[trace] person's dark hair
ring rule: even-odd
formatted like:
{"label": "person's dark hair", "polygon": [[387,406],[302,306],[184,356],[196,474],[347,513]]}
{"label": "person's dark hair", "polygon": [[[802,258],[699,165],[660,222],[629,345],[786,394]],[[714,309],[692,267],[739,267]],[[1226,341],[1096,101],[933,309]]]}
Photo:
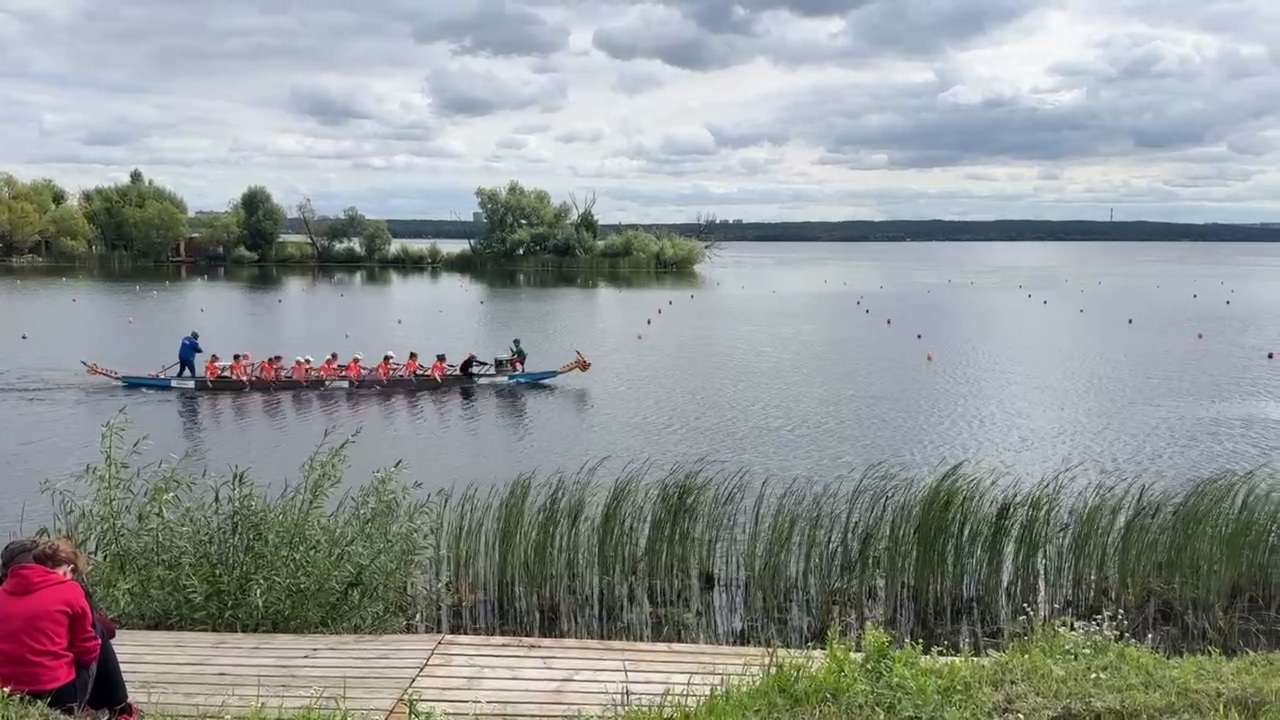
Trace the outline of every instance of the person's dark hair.
{"label": "person's dark hair", "polygon": [[30,538],[25,538],[12,541],[6,545],[0,553],[0,582],[4,581],[7,577],[8,572],[13,566],[32,562],[32,554],[40,544],[38,540]]}

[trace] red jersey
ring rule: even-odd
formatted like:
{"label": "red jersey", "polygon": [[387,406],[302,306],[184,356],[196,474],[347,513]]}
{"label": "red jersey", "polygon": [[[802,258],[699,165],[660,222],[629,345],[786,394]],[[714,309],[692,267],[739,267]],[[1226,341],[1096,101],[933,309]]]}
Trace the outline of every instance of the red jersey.
{"label": "red jersey", "polygon": [[442,361],[436,361],[432,366],[430,371],[432,375],[439,376],[437,377],[444,376],[448,371],[448,367],[446,363]]}
{"label": "red jersey", "polygon": [[295,380],[302,381],[306,380],[308,375],[306,366],[304,365],[295,364],[292,368],[292,378]]}
{"label": "red jersey", "polygon": [[326,360],[319,368],[319,374],[325,378],[335,378],[339,373],[339,369],[336,363],[330,360]]}
{"label": "red jersey", "polygon": [[260,366],[260,374],[263,379],[270,380],[276,379],[277,375],[277,368],[269,362],[263,362]]}
{"label": "red jersey", "polygon": [[346,366],[346,374],[348,378],[359,379],[362,375],[363,371],[359,361],[353,360]]}
{"label": "red jersey", "polygon": [[411,359],[406,362],[403,367],[403,375],[410,376],[416,375],[420,367],[419,361]]}
{"label": "red jersey", "polygon": [[247,379],[248,374],[243,362],[233,362],[230,367],[230,373],[233,378],[238,379]]}
{"label": "red jersey", "polygon": [[222,371],[220,364],[214,360],[206,364],[205,374],[207,379],[213,379],[219,376]]}
{"label": "red jersey", "polygon": [[391,364],[385,361],[378,364],[375,369],[375,373],[378,378],[384,379],[388,378],[392,375],[393,371]]}

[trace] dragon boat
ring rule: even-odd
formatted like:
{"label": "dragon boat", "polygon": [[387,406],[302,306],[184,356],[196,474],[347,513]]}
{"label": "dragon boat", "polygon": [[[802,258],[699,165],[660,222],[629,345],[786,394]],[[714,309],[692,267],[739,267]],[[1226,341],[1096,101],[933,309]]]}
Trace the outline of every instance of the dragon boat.
{"label": "dragon boat", "polygon": [[94,363],[81,361],[88,374],[110,379],[127,387],[204,392],[270,392],[338,390],[401,391],[428,391],[465,386],[490,385],[520,385],[544,383],[571,372],[587,372],[592,364],[579,352],[575,351],[575,358],[556,370],[521,372],[514,372],[509,355],[496,357],[490,369],[464,376],[453,371],[439,378],[426,374],[410,376],[395,376],[383,379],[367,376],[357,379],[342,377],[330,379],[315,377],[307,380],[281,379],[276,380],[191,377],[179,378],[161,374],[127,375]]}

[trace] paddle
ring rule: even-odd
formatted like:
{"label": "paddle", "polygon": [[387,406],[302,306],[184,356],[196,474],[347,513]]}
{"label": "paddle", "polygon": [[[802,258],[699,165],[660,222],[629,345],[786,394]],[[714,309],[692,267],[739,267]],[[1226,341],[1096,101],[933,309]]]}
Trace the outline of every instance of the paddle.
{"label": "paddle", "polygon": [[166,372],[179,365],[180,361],[172,364],[154,374],[153,373],[153,377],[163,377]]}

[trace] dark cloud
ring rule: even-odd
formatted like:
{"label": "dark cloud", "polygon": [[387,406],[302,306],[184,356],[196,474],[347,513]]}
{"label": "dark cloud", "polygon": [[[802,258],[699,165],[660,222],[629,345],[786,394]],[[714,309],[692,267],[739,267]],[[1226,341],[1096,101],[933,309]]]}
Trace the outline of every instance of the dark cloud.
{"label": "dark cloud", "polygon": [[[483,0],[472,12],[452,17],[433,17],[416,26],[412,34],[414,39],[421,43],[450,42],[457,54],[492,56],[548,56],[567,49],[570,34],[568,28],[548,21],[543,15],[505,0]],[[440,11],[433,7],[429,12],[435,15]]]}
{"label": "dark cloud", "polygon": [[830,86],[781,103],[785,108],[773,118],[777,128],[789,128],[828,153],[822,162],[858,168],[928,168],[1004,162],[1041,162],[1184,152],[1214,146],[1238,136],[1237,147],[1265,148],[1265,142],[1242,133],[1256,127],[1272,127],[1280,118],[1280,77],[1242,61],[1238,50],[1192,51],[1118,36],[1101,40],[1093,57],[1056,69],[1054,79],[1034,95],[988,95],[966,100],[956,73],[941,67],[933,79],[874,88]]}
{"label": "dark cloud", "polygon": [[[1053,0],[817,0],[797,2],[778,0],[667,0],[665,12],[647,12],[626,23],[602,27],[593,34],[594,47],[617,60],[653,59],[676,68],[694,71],[718,70],[763,57],[787,64],[801,64],[858,61],[889,55],[935,56],[969,44],[1024,17]],[[778,31],[778,23],[785,17],[843,20],[844,32],[813,35],[807,39]]]}
{"label": "dark cloud", "polygon": [[307,117],[326,127],[334,127],[343,125],[355,120],[369,119],[374,116],[362,106],[367,96],[360,94],[348,94],[321,87],[294,88],[289,95],[287,106],[294,112]]}
{"label": "dark cloud", "polygon": [[105,127],[91,129],[82,134],[79,139],[80,144],[91,147],[114,148],[134,145],[146,139],[148,133],[135,127],[107,126]]}
{"label": "dark cloud", "polygon": [[532,110],[553,111],[561,109],[568,100],[568,85],[563,77],[524,76],[464,65],[450,65],[437,68],[428,75],[427,88],[434,113],[442,117],[477,117],[515,110]]}

